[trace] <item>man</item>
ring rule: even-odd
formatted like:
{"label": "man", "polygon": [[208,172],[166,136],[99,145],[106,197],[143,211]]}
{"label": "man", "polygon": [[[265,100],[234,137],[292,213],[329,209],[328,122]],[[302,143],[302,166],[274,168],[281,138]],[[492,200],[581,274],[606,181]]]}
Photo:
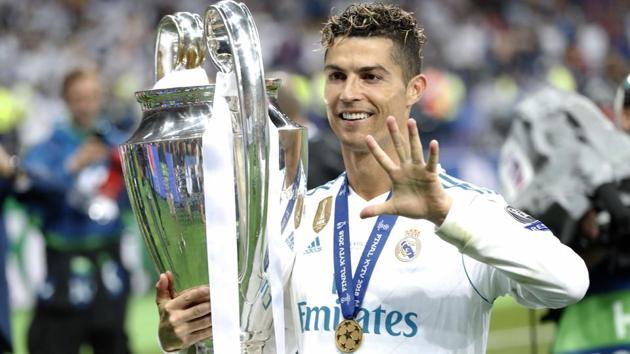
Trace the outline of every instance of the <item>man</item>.
{"label": "man", "polygon": [[[366,353],[485,353],[492,302],[499,296],[510,294],[521,304],[531,307],[561,307],[579,301],[588,287],[588,275],[584,263],[572,250],[561,244],[543,224],[524,213],[507,205],[501,197],[493,192],[450,177],[440,169],[438,142],[431,141],[426,162],[415,121],[409,118],[411,108],[420,98],[428,82],[421,72],[421,51],[426,37],[412,16],[395,6],[378,4],[350,5],[340,16],[332,16],[323,29],[322,42],[325,48],[325,98],[329,123],[340,142],[346,172],[337,179],[309,192],[301,225],[296,231],[295,242],[296,257],[290,284],[291,309],[298,353],[360,352]],[[156,294],[160,315],[160,340],[165,350],[181,349],[211,334],[207,288],[191,289],[174,298],[170,294],[171,276],[161,275]]]}
{"label": "man", "polygon": [[41,218],[41,231],[45,238],[47,275],[44,283],[38,294],[36,309],[28,334],[28,346],[30,354],[45,353],[77,353],[83,344],[92,346],[94,353],[115,353],[124,354],[129,353],[124,325],[129,286],[128,274],[120,260],[120,240],[123,228],[120,210],[124,189],[120,178],[121,170],[113,144],[105,133],[98,130],[98,121],[102,106],[102,87],[98,72],[87,69],[77,69],[66,75],[63,84],[63,97],[68,107],[70,119],[54,129],[49,139],[31,149],[24,157],[22,167],[39,199],[27,207]]}

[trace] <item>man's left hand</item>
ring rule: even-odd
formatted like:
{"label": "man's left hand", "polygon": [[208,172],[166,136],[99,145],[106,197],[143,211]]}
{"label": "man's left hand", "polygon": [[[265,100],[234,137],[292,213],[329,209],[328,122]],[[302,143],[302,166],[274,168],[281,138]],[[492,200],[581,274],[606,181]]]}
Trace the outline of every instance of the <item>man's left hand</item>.
{"label": "man's left hand", "polygon": [[394,117],[389,115],[386,123],[400,162],[396,164],[378,144],[372,136],[368,135],[365,140],[372,154],[387,173],[391,179],[393,191],[391,198],[383,203],[366,207],[361,212],[360,217],[365,218],[383,214],[399,215],[411,218],[419,218],[426,219],[439,226],[444,221],[452,204],[452,199],[443,189],[439,180],[438,162],[439,158],[439,146],[436,140],[432,140],[429,145],[429,157],[426,163],[424,159],[423,150],[415,120],[409,119],[407,123],[408,133],[408,141],[403,138]]}

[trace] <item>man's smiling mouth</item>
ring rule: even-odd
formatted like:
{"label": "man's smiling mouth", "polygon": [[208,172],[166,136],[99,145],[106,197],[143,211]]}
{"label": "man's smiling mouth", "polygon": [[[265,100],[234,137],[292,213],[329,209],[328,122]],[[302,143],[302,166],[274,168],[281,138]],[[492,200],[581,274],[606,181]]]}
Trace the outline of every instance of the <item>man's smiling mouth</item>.
{"label": "man's smiling mouth", "polygon": [[343,112],[345,113],[341,113],[338,115],[342,120],[353,121],[363,120],[368,118],[372,115],[371,113],[361,112]]}

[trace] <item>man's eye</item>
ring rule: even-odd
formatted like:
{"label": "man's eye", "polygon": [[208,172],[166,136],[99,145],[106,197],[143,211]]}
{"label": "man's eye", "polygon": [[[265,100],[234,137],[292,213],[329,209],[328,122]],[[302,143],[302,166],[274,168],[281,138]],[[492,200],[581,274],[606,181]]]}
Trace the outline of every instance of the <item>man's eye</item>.
{"label": "man's eye", "polygon": [[338,80],[342,80],[346,77],[345,76],[343,73],[339,72],[333,72],[328,75],[328,79],[332,81]]}
{"label": "man's eye", "polygon": [[374,74],[366,73],[364,74],[363,75],[363,80],[370,81],[376,81],[380,80],[380,77]]}

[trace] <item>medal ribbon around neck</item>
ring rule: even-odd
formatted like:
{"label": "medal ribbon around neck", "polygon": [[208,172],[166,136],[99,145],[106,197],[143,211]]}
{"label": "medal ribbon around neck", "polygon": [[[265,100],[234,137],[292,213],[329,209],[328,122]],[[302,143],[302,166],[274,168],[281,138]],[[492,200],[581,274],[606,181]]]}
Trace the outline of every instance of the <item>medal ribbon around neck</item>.
{"label": "medal ribbon around neck", "polygon": [[[335,212],[334,245],[334,273],[337,291],[343,316],[346,319],[354,319],[360,308],[364,298],[370,278],[387,239],[397,219],[397,215],[379,215],[360,258],[357,270],[353,276],[351,272],[351,262],[348,214],[348,195],[349,191],[347,175],[336,197]],[[391,197],[391,191],[387,198]]]}

